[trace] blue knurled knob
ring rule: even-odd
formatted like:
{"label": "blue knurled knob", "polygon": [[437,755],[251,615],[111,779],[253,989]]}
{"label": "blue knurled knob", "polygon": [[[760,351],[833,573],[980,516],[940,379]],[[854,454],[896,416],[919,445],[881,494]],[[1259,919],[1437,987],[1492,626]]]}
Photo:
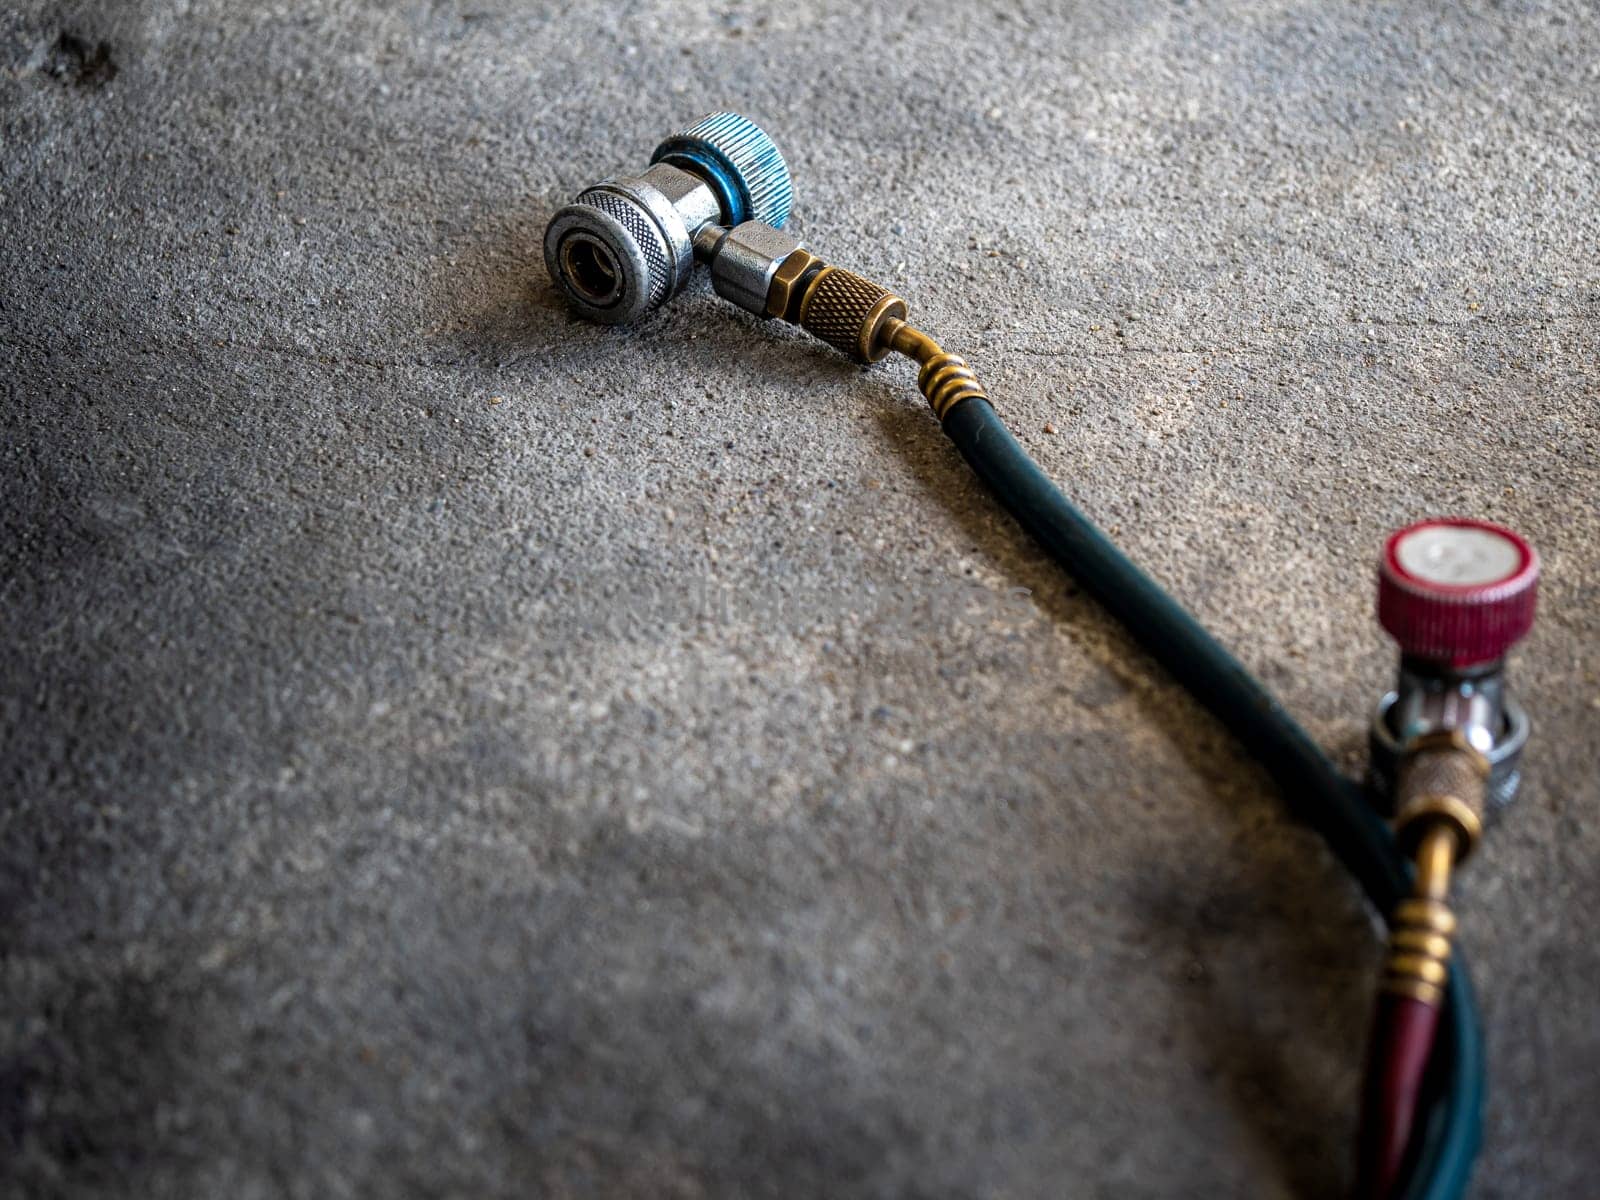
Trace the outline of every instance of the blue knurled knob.
{"label": "blue knurled knob", "polygon": [[789,217],[792,201],[792,180],[785,161],[770,137],[751,121],[733,112],[718,112],[704,116],[689,127],[663,140],[652,155],[651,163],[664,162],[689,170],[706,180],[718,197],[728,226],[757,219],[775,228],[782,228]]}

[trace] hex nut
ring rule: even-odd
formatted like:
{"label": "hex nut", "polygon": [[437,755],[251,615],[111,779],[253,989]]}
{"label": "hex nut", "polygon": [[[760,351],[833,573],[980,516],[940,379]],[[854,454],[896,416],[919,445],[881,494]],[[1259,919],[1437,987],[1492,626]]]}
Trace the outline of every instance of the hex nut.
{"label": "hex nut", "polygon": [[785,317],[797,297],[797,285],[806,272],[815,265],[819,265],[824,261],[803,248],[799,248],[790,254],[776,269],[769,288],[766,310],[770,317]]}

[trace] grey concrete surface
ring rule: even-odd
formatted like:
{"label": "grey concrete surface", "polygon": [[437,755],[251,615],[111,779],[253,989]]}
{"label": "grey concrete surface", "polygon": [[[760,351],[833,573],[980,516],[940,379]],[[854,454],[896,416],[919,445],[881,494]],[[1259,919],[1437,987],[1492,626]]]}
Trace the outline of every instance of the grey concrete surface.
{"label": "grey concrete surface", "polygon": [[30,1197],[659,1196],[1341,1196],[1377,938],[1352,884],[1224,737],[1017,533],[964,470],[896,364],[862,372],[801,335],[735,314],[700,286],[636,330],[572,323],[543,281],[537,246],[548,213],[587,182],[639,163],[670,127],[717,106],[745,109],[775,132],[797,175],[797,230],[818,250],[903,290],[926,327],[976,363],[1010,422],[1053,475],[1211,625],[1351,769],[1394,656],[1371,620],[1370,559],[1387,528],[1441,509],[1503,519],[1534,537],[1548,564],[1542,623],[1515,659],[1515,682],[1538,722],[1522,804],[1463,879],[1460,910],[1485,1007],[1493,1085],[1475,1197],[1593,1197],[1600,1168],[1600,871],[1600,169],[1600,18],[1592,5],[738,4],[21,3],[0,11],[0,348],[3,406],[0,1192]]}

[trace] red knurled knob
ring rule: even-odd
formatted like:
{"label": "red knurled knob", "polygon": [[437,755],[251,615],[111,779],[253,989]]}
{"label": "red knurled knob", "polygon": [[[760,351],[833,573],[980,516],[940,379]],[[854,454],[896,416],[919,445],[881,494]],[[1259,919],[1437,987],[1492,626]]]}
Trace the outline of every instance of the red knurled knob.
{"label": "red knurled knob", "polygon": [[1535,612],[1539,559],[1532,547],[1512,530],[1487,522],[1462,517],[1426,520],[1396,531],[1386,541],[1379,566],[1378,617],[1381,625],[1399,642],[1403,653],[1457,668],[1497,660],[1530,630]]}

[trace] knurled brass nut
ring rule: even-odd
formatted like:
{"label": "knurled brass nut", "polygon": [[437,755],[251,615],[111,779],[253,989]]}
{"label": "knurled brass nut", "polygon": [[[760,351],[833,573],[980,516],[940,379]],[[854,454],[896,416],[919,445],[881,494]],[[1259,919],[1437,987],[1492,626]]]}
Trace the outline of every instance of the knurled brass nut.
{"label": "knurled brass nut", "polygon": [[787,314],[796,295],[796,288],[801,278],[812,266],[820,264],[823,260],[801,247],[788,255],[776,269],[769,287],[766,310],[768,316],[781,318]]}

